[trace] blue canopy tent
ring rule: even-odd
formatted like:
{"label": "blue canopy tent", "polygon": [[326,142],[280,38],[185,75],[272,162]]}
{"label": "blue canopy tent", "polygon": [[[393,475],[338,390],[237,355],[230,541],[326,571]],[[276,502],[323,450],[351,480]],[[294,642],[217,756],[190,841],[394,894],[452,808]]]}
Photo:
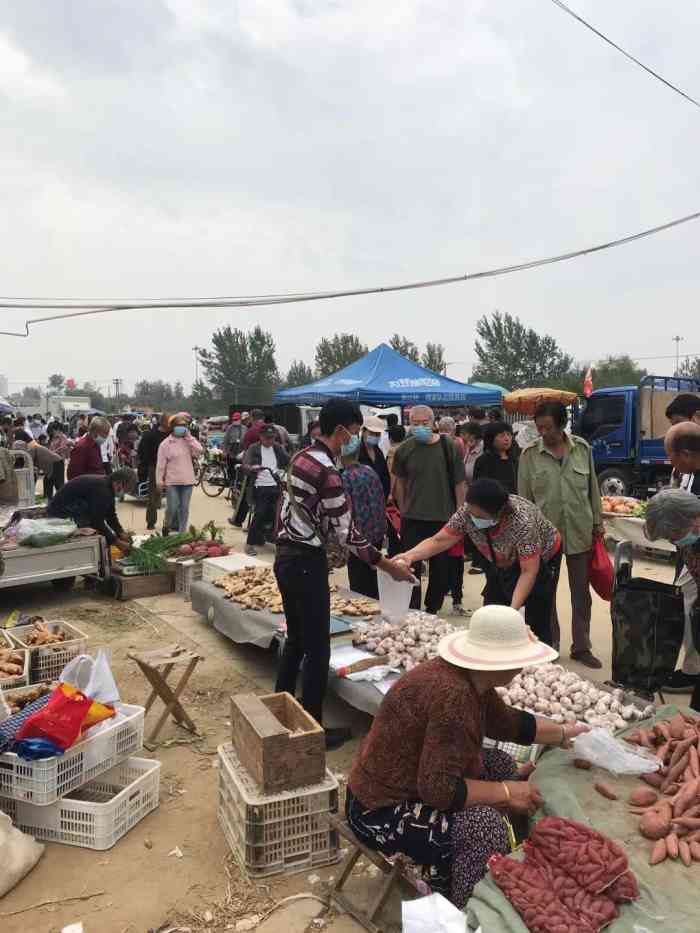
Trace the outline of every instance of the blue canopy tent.
{"label": "blue canopy tent", "polygon": [[508,390],[495,384],[479,382],[474,382],[470,384],[475,388],[485,391],[492,392],[499,395],[498,401],[501,402],[504,395],[508,393]]}
{"label": "blue canopy tent", "polygon": [[0,397],[0,414],[9,414],[13,412],[13,408],[4,398]]}
{"label": "blue canopy tent", "polygon": [[360,403],[381,406],[425,404],[447,406],[485,406],[501,404],[501,392],[488,391],[445,377],[406,359],[386,344],[381,344],[367,355],[339,371],[305,386],[279,390],[274,397],[274,404],[299,404],[318,405],[333,397],[340,397]]}

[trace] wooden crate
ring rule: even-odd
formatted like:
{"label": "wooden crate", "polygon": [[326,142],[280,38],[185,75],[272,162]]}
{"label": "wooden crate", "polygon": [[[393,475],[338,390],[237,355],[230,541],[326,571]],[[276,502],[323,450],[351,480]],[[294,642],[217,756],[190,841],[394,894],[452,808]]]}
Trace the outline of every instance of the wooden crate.
{"label": "wooden crate", "polygon": [[322,728],[288,692],[261,696],[242,694],[231,697],[232,742],[237,755],[245,768],[264,793],[273,793],[319,783],[325,779],[325,734]]}
{"label": "wooden crate", "polygon": [[132,576],[115,573],[111,578],[111,583],[116,599],[125,600],[171,593],[174,589],[174,575],[169,573],[158,573]]}

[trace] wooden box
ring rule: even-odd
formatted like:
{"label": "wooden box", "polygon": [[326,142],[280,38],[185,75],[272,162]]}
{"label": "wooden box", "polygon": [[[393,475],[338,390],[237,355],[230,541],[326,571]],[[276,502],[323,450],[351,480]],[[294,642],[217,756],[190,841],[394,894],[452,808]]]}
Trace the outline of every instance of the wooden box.
{"label": "wooden box", "polygon": [[174,591],[174,575],[169,573],[157,573],[142,575],[124,575],[116,573],[111,576],[111,583],[116,599],[123,600],[166,594]]}
{"label": "wooden box", "polygon": [[232,743],[242,764],[264,793],[273,793],[319,783],[325,779],[325,734],[322,728],[288,692],[260,696],[242,694],[231,697]]}

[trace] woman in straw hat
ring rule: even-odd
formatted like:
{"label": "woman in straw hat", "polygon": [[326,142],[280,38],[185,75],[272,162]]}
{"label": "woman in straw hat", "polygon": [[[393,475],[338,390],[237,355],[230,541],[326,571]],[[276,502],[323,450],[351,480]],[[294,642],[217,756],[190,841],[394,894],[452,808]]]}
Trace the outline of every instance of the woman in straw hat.
{"label": "woman in straw hat", "polygon": [[534,637],[518,612],[510,607],[491,605],[475,612],[468,631],[458,631],[440,640],[437,658],[423,663],[401,677],[386,696],[353,765],[347,789],[346,812],[349,825],[362,843],[389,856],[403,852],[423,867],[423,874],[430,886],[462,908],[470,896],[474,885],[484,876],[489,856],[510,851],[507,815],[530,817],[543,802],[535,786],[527,780],[531,766],[517,772],[514,760],[502,750],[482,748],[484,738],[530,745],[534,743],[568,748],[572,738],[589,729],[585,725],[557,723],[505,705],[494,688],[507,685],[524,666],[554,661],[558,652]]}

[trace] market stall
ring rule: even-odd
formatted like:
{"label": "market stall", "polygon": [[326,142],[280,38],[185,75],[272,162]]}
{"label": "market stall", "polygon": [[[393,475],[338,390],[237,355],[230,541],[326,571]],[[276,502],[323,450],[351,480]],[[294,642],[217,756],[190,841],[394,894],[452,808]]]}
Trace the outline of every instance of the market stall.
{"label": "market stall", "polygon": [[11,511],[6,508],[0,518],[0,588],[5,588],[43,582],[54,582],[58,586],[69,586],[77,576],[94,576],[100,579],[108,578],[110,574],[110,564],[106,540],[100,535],[73,534],[61,543],[41,545],[41,538],[35,538],[31,546],[19,544],[16,534],[20,522],[37,520],[45,516],[45,510],[40,507],[20,509],[13,507]]}
{"label": "market stall", "polygon": [[644,532],[646,503],[632,497],[612,496],[602,496],[604,525],[607,535],[616,542],[623,541],[628,541],[635,547],[650,550],[657,550],[672,554],[676,553],[676,546],[666,539],[658,539],[653,542],[649,541]]}
{"label": "market stall", "polygon": [[[576,821],[597,830],[620,846],[638,883],[640,894],[638,899],[619,906],[619,916],[604,928],[611,933],[632,933],[643,929],[649,933],[672,930],[676,933],[690,933],[697,930],[697,886],[700,875],[700,864],[685,858],[685,841],[680,850],[652,865],[654,842],[640,833],[640,812],[632,812],[628,799],[632,792],[648,786],[633,774],[617,776],[598,766],[585,770],[573,766],[575,752],[549,750],[540,758],[533,780],[544,797],[546,814]],[[528,927],[489,873],[475,888],[467,909],[471,926],[508,933],[525,933]],[[658,708],[654,718],[640,725],[650,725],[653,721],[667,720],[679,712],[675,705]],[[683,827],[680,815],[676,833],[669,832],[677,844],[693,834]],[[595,788],[601,784],[618,799],[610,799]],[[684,740],[675,740],[675,747]]]}

